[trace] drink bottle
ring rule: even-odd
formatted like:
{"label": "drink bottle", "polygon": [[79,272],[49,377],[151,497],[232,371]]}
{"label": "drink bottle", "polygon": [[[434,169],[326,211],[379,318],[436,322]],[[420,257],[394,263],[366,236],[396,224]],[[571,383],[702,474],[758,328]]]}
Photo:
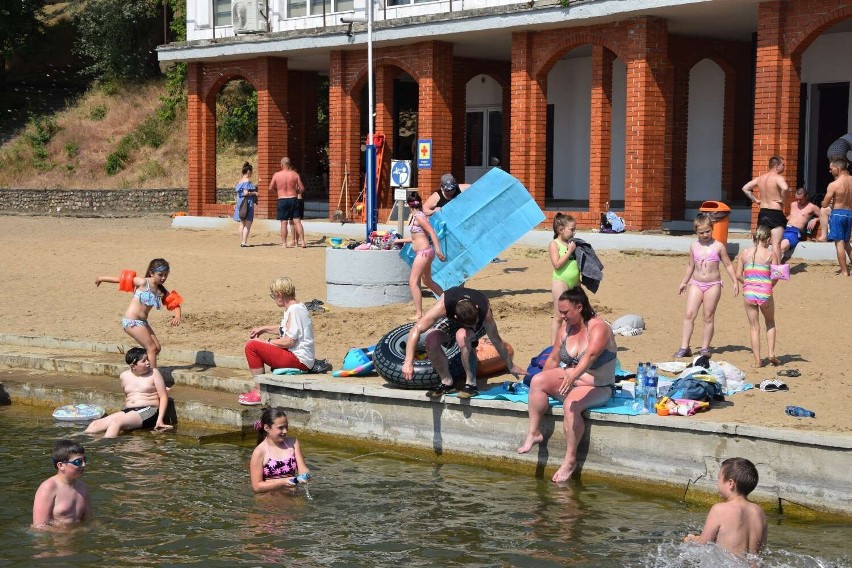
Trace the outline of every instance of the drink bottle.
{"label": "drink bottle", "polygon": [[786,407],[785,412],[787,415],[797,417],[815,417],[815,413],[812,411],[802,408],[802,407],[790,405]]}

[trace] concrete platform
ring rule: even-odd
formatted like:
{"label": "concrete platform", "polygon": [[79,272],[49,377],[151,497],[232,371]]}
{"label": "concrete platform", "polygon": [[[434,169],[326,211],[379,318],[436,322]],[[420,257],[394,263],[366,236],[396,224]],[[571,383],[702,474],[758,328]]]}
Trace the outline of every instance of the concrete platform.
{"label": "concrete platform", "polygon": [[[852,436],[709,422],[680,417],[619,416],[589,411],[586,434],[580,448],[582,476],[598,476],[652,486],[672,485],[671,495],[702,498],[716,494],[716,475],[721,461],[732,456],[747,457],[756,463],[762,480],[754,496],[775,510],[829,513],[852,517],[852,486],[846,474],[852,461]],[[551,475],[565,451],[561,409],[552,409],[542,424],[547,442],[522,457],[515,452],[527,429],[526,404],[474,399],[464,400],[449,396],[437,401],[426,399],[423,391],[391,388],[379,377],[334,378],[329,375],[262,376],[259,381],[265,402],[286,407],[293,427],[308,436],[346,439],[359,444],[404,447],[436,461],[448,460],[490,464],[517,469],[527,475]],[[112,412],[124,402],[116,374],[124,367],[119,345],[67,342],[55,339],[2,336],[0,340],[0,402],[52,407],[74,401],[100,404]],[[240,407],[234,394],[252,385],[246,369],[197,365],[197,352],[172,352],[162,365],[176,385],[169,391],[178,435],[188,435],[200,441],[253,438],[252,424],[260,415],[259,407]],[[39,345],[65,345],[59,355],[56,348]],[[216,361],[236,363],[216,356]],[[72,343],[86,349],[71,349]]]}

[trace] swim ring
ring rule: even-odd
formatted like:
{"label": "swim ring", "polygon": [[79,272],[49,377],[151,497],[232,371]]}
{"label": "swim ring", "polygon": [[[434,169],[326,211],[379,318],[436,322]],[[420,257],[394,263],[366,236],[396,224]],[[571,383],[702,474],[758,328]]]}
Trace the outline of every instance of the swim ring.
{"label": "swim ring", "polygon": [[[415,355],[413,376],[411,381],[406,381],[401,371],[405,360],[405,352],[408,335],[415,322],[409,322],[390,331],[377,343],[373,356],[375,367],[379,375],[395,386],[408,389],[427,389],[437,387],[441,381],[431,362],[426,356],[424,340],[425,334],[421,335]],[[451,376],[455,379],[463,379],[465,374],[461,359],[458,345],[453,343],[451,347],[442,347],[447,357]],[[484,329],[478,335],[484,334]]]}
{"label": "swim ring", "polygon": [[53,413],[53,418],[59,421],[77,422],[82,421],[89,421],[97,419],[101,417],[105,414],[104,408],[98,405],[86,404],[71,404],[56,408]]}

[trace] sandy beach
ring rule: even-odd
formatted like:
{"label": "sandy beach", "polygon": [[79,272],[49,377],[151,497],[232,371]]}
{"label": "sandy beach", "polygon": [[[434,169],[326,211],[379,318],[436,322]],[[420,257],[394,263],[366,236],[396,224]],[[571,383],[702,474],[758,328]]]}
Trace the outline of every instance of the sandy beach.
{"label": "sandy beach", "polygon": [[[163,346],[241,356],[250,327],[278,322],[280,314],[268,296],[268,283],[278,275],[294,278],[299,301],[325,300],[325,235],[308,234],[308,249],[282,249],[277,233],[263,231],[251,234],[252,248],[239,248],[237,230],[172,230],[169,217],[157,216],[127,219],[86,219],[6,216],[2,218],[0,258],[0,332],[134,344],[118,324],[130,298],[112,285],[94,286],[95,277],[131,269],[141,273],[152,258],[165,257],[173,268],[166,287],[178,290],[185,299],[183,325],[169,328],[167,312],[152,312],[150,320]],[[789,384],[789,392],[752,391],[736,394],[699,418],[710,421],[842,433],[852,430],[852,418],[846,406],[852,398],[847,346],[849,279],[835,276],[835,263],[800,262],[793,258],[793,278],[776,286],[777,351],[783,365],[752,370],[747,322],[741,298],[734,298],[728,276],[716,317],[714,359],[729,362],[746,371],[748,383],[776,377]],[[669,361],[679,345],[685,302],[676,292],[686,266],[686,254],[635,251],[601,252],[605,277],[598,294],[591,297],[598,312],[611,321],[627,313],[644,316],[647,332],[635,337],[617,337],[621,365],[632,370],[639,361]],[[517,363],[523,367],[548,344],[551,312],[550,268],[545,249],[513,247],[500,256],[508,262],[489,265],[467,284],[489,296],[502,337],[514,347]],[[375,308],[342,308],[330,305],[327,312],[313,314],[318,357],[329,359],[338,369],[348,348],[368,346],[413,315],[413,305],[404,304]],[[794,419],[783,414],[787,404],[795,404],[816,411],[816,419]],[[800,378],[777,377],[779,370],[796,368]],[[700,344],[700,317],[692,341],[693,349]],[[329,223],[327,236],[333,236],[336,224]]]}

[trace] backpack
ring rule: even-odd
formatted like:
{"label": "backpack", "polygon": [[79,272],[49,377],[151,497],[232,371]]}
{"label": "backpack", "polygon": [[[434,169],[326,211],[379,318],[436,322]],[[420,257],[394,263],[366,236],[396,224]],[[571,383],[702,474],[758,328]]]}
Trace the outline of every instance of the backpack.
{"label": "backpack", "polygon": [[523,381],[528,387],[531,380],[534,375],[537,374],[543,370],[543,366],[552,351],[552,346],[548,346],[536,357],[531,358],[530,363],[527,369],[527,373],[523,380]]}
{"label": "backpack", "polygon": [[625,225],[624,220],[612,211],[609,211],[605,213],[606,219],[612,230],[616,233],[620,233],[625,231]]}
{"label": "backpack", "polygon": [[695,378],[700,375],[691,375],[678,379],[673,382],[668,391],[666,396],[673,399],[686,399],[700,401],[724,401],[724,396],[721,384],[714,380],[706,380],[699,378]]}

